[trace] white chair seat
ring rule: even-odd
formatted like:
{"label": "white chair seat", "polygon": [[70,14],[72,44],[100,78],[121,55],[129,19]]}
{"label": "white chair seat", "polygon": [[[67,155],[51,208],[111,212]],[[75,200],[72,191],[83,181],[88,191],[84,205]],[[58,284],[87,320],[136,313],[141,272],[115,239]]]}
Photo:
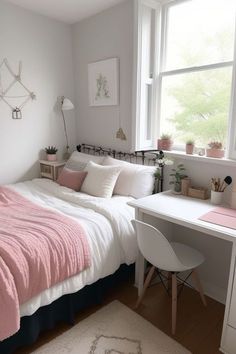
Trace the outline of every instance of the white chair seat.
{"label": "white chair seat", "polygon": [[184,244],[175,242],[170,242],[171,245],[177,257],[181,263],[182,263],[183,267],[179,269],[168,269],[170,271],[177,271],[181,272],[186,270],[190,270],[196,268],[203,263],[205,259],[203,255],[198,251]]}
{"label": "white chair seat", "polygon": [[148,287],[151,281],[156,268],[163,270],[168,271],[168,277],[172,284],[172,290],[171,294],[172,298],[172,334],[175,334],[176,328],[177,304],[178,291],[177,290],[177,273],[184,271],[191,271],[191,274],[201,297],[203,303],[206,307],[206,302],[200,280],[197,273],[196,268],[204,262],[204,256],[198,251],[184,244],[175,242],[169,242],[165,236],[160,231],[154,227],[141,221],[136,220],[132,220],[132,223],[136,229],[138,244],[140,251],[144,257],[152,266],[149,271],[144,284],[142,292],[139,297],[136,305],[136,309],[141,302]]}

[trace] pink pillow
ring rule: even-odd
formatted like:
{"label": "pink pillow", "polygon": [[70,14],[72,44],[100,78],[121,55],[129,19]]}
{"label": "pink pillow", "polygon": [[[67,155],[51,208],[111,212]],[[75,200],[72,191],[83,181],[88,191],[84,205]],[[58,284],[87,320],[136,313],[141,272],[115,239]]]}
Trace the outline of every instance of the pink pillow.
{"label": "pink pillow", "polygon": [[59,176],[57,180],[57,183],[61,185],[74,190],[78,192],[79,191],[88,172],[84,171],[75,171],[68,169],[64,167]]}

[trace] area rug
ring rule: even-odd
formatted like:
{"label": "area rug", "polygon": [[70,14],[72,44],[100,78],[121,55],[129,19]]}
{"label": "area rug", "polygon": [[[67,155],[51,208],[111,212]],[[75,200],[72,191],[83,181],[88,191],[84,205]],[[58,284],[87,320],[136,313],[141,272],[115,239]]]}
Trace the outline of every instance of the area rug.
{"label": "area rug", "polygon": [[190,352],[171,338],[166,335],[140,316],[118,301],[114,301],[100,310],[90,316],[72,328],[48,343],[34,351],[32,354],[190,354]]}

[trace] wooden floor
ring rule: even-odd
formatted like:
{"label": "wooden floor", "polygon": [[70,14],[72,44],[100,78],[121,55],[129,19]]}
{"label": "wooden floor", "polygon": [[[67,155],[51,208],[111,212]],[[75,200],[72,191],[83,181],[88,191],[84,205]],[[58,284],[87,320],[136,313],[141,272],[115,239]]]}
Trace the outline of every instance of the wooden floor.
{"label": "wooden floor", "polygon": [[[173,338],[180,343],[194,354],[220,354],[219,347],[222,328],[224,310],[224,306],[211,298],[207,298],[208,305],[207,308],[204,307],[197,292],[189,288],[185,287],[178,301],[177,329],[176,334]],[[166,293],[161,284],[159,284],[152,286],[148,289],[144,299],[137,312],[143,317],[171,337],[171,300]],[[137,299],[137,289],[132,285],[131,281],[124,283],[122,287],[114,289],[107,295],[104,301],[104,305],[116,299],[132,309]],[[71,327],[63,324],[57,326],[54,330],[48,331],[42,334],[35,345],[29,347],[25,347],[15,353],[17,354],[29,354],[34,350],[49,341],[58,336]],[[100,308],[102,306],[95,306],[81,313],[77,317],[77,323]]]}

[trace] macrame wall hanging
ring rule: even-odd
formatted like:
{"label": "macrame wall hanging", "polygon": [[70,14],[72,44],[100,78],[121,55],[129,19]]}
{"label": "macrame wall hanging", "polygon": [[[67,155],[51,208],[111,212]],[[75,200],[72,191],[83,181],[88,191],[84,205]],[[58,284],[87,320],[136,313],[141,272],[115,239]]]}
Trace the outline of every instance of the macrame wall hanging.
{"label": "macrame wall hanging", "polygon": [[[19,62],[19,67],[17,75],[11,68],[6,58],[0,63],[0,101],[4,102],[8,105],[12,112],[12,119],[22,119],[22,114],[21,109],[31,100],[36,100],[36,95],[25,86],[22,82],[21,73],[22,75],[22,61]],[[6,76],[9,76],[6,80],[6,86],[4,87],[2,76],[3,69],[6,69]],[[15,89],[18,84],[18,92],[20,88],[20,94],[14,94],[14,87]],[[13,99],[16,104],[12,103]]]}

